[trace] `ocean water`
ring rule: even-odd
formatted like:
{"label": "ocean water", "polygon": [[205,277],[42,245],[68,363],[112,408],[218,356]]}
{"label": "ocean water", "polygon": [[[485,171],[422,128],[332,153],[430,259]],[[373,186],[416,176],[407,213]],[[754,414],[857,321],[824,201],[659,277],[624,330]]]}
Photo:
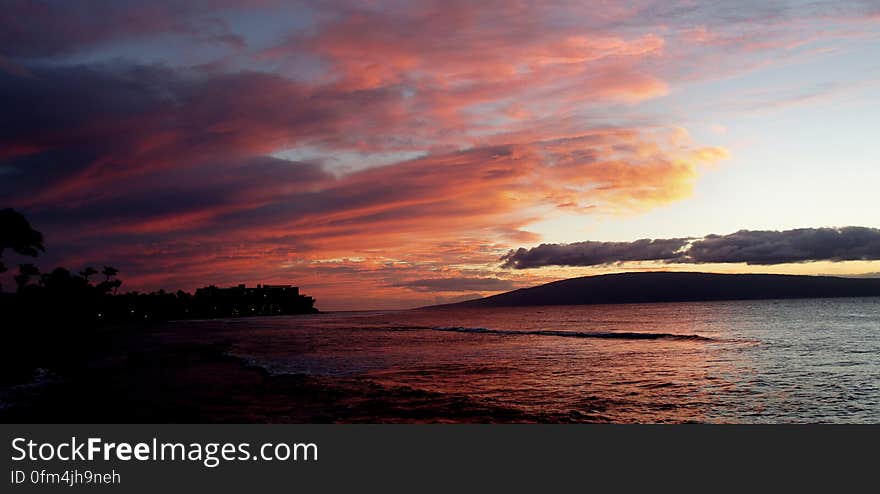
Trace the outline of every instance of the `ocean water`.
{"label": "ocean water", "polygon": [[[201,328],[232,344],[232,353],[275,374],[305,374],[327,378],[355,378],[377,384],[376,390],[401,388],[442,394],[472,403],[514,411],[536,422],[650,422],[787,423],[791,422],[880,423],[880,298],[856,299],[773,300],[689,303],[465,309],[456,308],[406,311],[336,313],[301,316],[173,323],[166,329]],[[388,407],[405,406],[399,394],[387,393]],[[448,419],[455,421],[455,410],[448,410]]]}

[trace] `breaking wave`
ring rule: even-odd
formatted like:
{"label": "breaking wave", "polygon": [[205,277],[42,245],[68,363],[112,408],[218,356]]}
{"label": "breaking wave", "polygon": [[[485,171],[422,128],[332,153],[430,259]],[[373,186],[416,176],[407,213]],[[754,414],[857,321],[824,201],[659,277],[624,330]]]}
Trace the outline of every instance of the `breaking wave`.
{"label": "breaking wave", "polygon": [[583,331],[537,330],[503,330],[474,327],[432,327],[427,329],[438,331],[468,333],[501,335],[518,336],[528,336],[526,335],[578,338],[618,339],[629,340],[654,340],[659,339],[693,341],[714,341],[713,338],[698,335],[643,332],[617,332]]}

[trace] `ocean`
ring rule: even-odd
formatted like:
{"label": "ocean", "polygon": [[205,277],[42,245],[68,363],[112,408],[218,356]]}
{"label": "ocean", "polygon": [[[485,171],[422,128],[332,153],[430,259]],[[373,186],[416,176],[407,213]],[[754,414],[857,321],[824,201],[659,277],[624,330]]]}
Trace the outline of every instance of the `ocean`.
{"label": "ocean", "polygon": [[[298,375],[369,382],[385,410],[405,409],[413,392],[448,397],[438,401],[434,415],[455,423],[462,403],[514,413],[521,421],[550,422],[676,423],[683,422],[734,423],[880,423],[880,298],[785,300],[503,308],[447,308],[409,311],[343,312],[296,316],[167,323],[162,330],[170,340],[207,335],[231,344],[230,353],[275,375]],[[469,415],[468,421],[484,421]],[[385,412],[377,421],[388,420]]]}

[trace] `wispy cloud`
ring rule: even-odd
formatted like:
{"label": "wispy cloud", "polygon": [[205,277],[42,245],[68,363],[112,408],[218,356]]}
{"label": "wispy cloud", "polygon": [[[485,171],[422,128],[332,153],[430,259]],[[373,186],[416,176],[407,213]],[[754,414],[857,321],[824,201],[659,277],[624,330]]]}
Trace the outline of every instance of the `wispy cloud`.
{"label": "wispy cloud", "polygon": [[407,288],[418,291],[433,292],[479,292],[483,291],[494,292],[513,289],[515,285],[510,280],[506,280],[495,278],[473,278],[457,277],[455,278],[435,278],[410,280],[394,284],[391,286]]}
{"label": "wispy cloud", "polygon": [[[25,211],[46,234],[49,251],[44,262],[73,265],[105,262],[119,264],[130,288],[191,287],[201,283],[296,279],[339,307],[353,303],[339,286],[359,285],[365,304],[380,298],[402,305],[424,303],[430,280],[460,280],[460,290],[502,289],[519,280],[489,282],[498,257],[514,245],[541,241],[529,226],[559,214],[637,214],[690,196],[703,172],[729,155],[725,148],[693,140],[669,117],[642,111],[642,104],[671,94],[677,81],[707,76],[705,68],[757,52],[782,49],[802,34],[800,18],[856,22],[870,6],[835,7],[822,2],[802,11],[772,2],[680,4],[650,1],[614,5],[564,1],[541,4],[502,1],[324,2],[145,2],[115,1],[67,2],[14,0],[0,14],[0,202]],[[676,243],[629,246],[628,257],[666,256]],[[584,245],[578,259],[611,260],[621,246]],[[350,259],[330,266],[326,259]]]}

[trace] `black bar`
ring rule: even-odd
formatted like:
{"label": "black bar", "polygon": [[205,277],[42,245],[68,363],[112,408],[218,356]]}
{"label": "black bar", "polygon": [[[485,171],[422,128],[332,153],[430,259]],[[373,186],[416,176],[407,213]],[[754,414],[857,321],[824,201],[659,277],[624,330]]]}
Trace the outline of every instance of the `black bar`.
{"label": "black bar", "polygon": [[[70,485],[41,483],[64,471],[115,473],[118,484],[77,485],[76,489],[106,492],[315,492],[359,491],[406,492],[447,489],[451,492],[525,492],[591,491],[601,488],[612,492],[664,488],[697,487],[708,493],[723,487],[764,491],[772,486],[786,489],[826,486],[840,492],[867,485],[875,479],[876,449],[880,435],[879,426],[851,426],[583,425],[171,425],[1,425],[6,476],[2,492],[14,493],[68,491]],[[99,437],[103,443],[178,443],[202,447],[201,460],[121,461],[111,455],[111,462],[97,457],[92,461],[12,461],[23,453],[11,446],[15,438],[56,445],[70,441],[73,436],[80,442]],[[297,460],[222,460],[214,467],[205,466],[204,452],[210,443],[247,443],[254,454],[261,443],[315,444],[317,460],[308,455]],[[19,484],[13,482],[15,470],[28,477]]]}

